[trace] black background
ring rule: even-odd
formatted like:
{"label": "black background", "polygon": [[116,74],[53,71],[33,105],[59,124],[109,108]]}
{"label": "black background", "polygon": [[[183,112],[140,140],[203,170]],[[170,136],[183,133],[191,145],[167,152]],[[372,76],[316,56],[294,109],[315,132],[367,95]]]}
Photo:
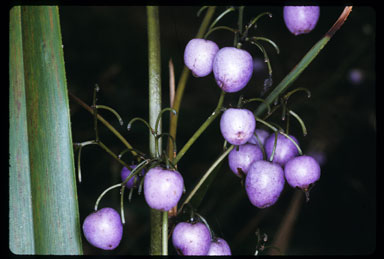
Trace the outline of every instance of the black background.
{"label": "black background", "polygon": [[[302,199],[285,254],[370,254],[376,250],[376,79],[375,71],[376,59],[376,10],[367,6],[355,6],[345,23],[310,65],[290,88],[305,87],[311,91],[312,97],[308,99],[302,91],[289,98],[289,106],[300,115],[306,123],[308,135],[303,137],[299,124],[292,118],[289,132],[297,137],[304,153],[317,152],[323,156],[322,173],[320,180],[311,191],[310,201],[307,203]],[[135,124],[130,132],[125,129],[128,121],[137,116],[148,119],[148,74],[146,10],[144,6],[83,6],[59,6],[68,87],[70,91],[91,106],[94,84],[99,84],[98,103],[107,105],[117,110],[124,120],[124,126],[120,126],[114,116],[105,110],[99,111],[134,147],[148,153],[148,131],[141,123]],[[247,255],[255,253],[257,228],[268,235],[267,245],[271,245],[281,223],[287,214],[294,190],[287,185],[275,206],[261,210],[251,205],[239,180],[225,163],[199,208],[199,212],[206,218],[215,232],[229,242],[233,254]],[[273,40],[280,48],[279,55],[269,43],[263,42],[272,64],[274,88],[308,51],[330,28],[343,10],[343,6],[322,6],[319,21],[315,29],[309,34],[294,36],[286,28],[283,19],[281,6],[247,6],[244,12],[244,23],[266,10],[272,13],[272,18],[264,17],[259,20],[257,28],[250,31],[251,36],[262,36]],[[177,83],[183,67],[183,53],[185,45],[196,34],[203,16],[195,16],[200,6],[160,6],[162,77],[162,107],[169,107],[168,60],[173,59]],[[95,201],[102,191],[120,181],[121,166],[100,148],[94,145],[83,148],[81,164],[83,181],[78,184],[80,216],[81,223],[93,209]],[[220,91],[211,74],[204,78],[189,77],[181,106],[177,135],[177,142],[179,150],[216,107]],[[143,198],[135,192],[131,203],[125,206],[126,222],[122,241],[119,247],[113,251],[103,251],[89,245],[83,236],[84,254],[117,254],[144,255],[149,253],[149,210]],[[216,119],[180,161],[178,167],[184,178],[187,192],[191,190],[198,180],[221,153],[223,141]],[[93,117],[85,110],[70,98],[73,141],[80,142],[94,139]],[[260,97],[264,81],[267,76],[265,71],[254,75],[242,93],[245,97]],[[99,130],[101,140],[116,153],[123,151],[125,146],[100,123]],[[233,33],[219,29],[208,37],[221,47],[233,45]],[[117,189],[105,196],[98,207],[112,207],[118,210],[120,196]],[[224,17],[217,25],[236,26],[237,12],[232,12]],[[353,84],[347,77],[351,69],[359,69],[363,76],[362,82]],[[240,93],[226,94],[224,106],[236,105]],[[254,58],[263,58],[262,53],[254,46],[245,44],[243,48],[249,51]],[[279,110],[269,120],[286,127]],[[168,132],[168,114],[163,119],[163,132]],[[221,6],[216,9],[215,17],[227,7]],[[169,254],[176,254],[170,242]],[[247,106],[252,109],[257,108],[257,102]],[[129,164],[131,156],[125,155],[124,160]]]}

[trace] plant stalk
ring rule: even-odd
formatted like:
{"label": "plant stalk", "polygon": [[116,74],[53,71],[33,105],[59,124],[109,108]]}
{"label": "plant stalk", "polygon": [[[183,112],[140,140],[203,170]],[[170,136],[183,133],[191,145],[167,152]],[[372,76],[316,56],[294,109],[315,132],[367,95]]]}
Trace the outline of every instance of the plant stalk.
{"label": "plant stalk", "polygon": [[[149,80],[149,123],[152,128],[156,128],[156,121],[161,109],[161,67],[160,44],[159,6],[147,6],[147,17],[148,49],[148,58]],[[167,225],[168,217],[163,216],[161,211],[151,209],[150,212],[150,255],[165,255],[169,252],[167,250],[168,244],[167,246],[168,238],[163,238],[162,230],[162,226]],[[161,149],[161,139],[159,139],[157,144],[154,134],[149,134],[149,146],[150,154],[153,158],[157,156],[157,148]],[[158,134],[161,134],[161,119],[159,125]]]}

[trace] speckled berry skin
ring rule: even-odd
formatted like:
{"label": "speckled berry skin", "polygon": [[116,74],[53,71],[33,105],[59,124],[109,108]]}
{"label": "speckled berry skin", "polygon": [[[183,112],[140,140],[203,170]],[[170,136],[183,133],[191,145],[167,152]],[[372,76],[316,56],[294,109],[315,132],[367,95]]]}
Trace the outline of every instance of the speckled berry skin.
{"label": "speckled berry skin", "polygon": [[207,255],[211,242],[211,237],[209,229],[201,222],[192,223],[184,222],[179,222],[175,227],[173,231],[172,238],[172,242],[174,247],[179,255]]}
{"label": "speckled berry skin", "polygon": [[257,136],[261,142],[261,145],[265,146],[264,145],[266,138],[271,134],[267,131],[262,129],[255,129],[255,131],[253,135],[248,141],[248,143],[257,145],[258,147],[259,145],[259,144],[256,138],[255,134],[257,134]]}
{"label": "speckled berry skin", "polygon": [[[126,184],[126,188],[130,189],[137,186],[138,185],[139,177],[138,177],[139,175],[142,176],[144,175],[144,170],[143,170],[137,174],[129,180]],[[131,173],[131,172],[128,168],[124,167],[123,167],[121,171],[121,178],[123,182]],[[137,165],[133,165],[131,166],[132,170],[137,167]]]}
{"label": "speckled berry skin", "polygon": [[[299,154],[297,148],[293,142],[282,134],[278,133],[276,148],[275,152],[272,163],[273,162],[277,163],[283,166],[291,159],[295,157]],[[268,161],[272,153],[275,141],[275,134],[270,134],[270,135],[265,141],[264,146],[266,154]],[[289,135],[297,144],[299,144],[298,140],[293,136]]]}
{"label": "speckled berry skin", "polygon": [[208,40],[197,38],[190,40],[186,46],[184,53],[184,62],[187,67],[191,70],[192,74],[196,77],[202,77],[206,76],[212,72],[213,60],[216,54],[219,50],[219,48],[215,42]]}
{"label": "speckled berry skin", "polygon": [[252,77],[253,69],[253,60],[251,55],[247,51],[240,49],[232,47],[224,47],[218,51],[214,59],[213,64],[213,71],[216,82],[221,89],[226,92],[232,93],[237,92],[244,88]]}
{"label": "speckled berry skin", "polygon": [[295,35],[306,34],[313,30],[317,23],[319,18],[320,12],[320,6],[285,6],[283,10],[283,14],[285,23],[290,32]]}
{"label": "speckled berry skin", "polygon": [[236,147],[229,153],[228,158],[229,166],[233,173],[234,173],[239,177],[243,177],[243,174],[246,175],[250,166],[254,161],[261,160],[263,159],[263,154],[260,148],[257,146],[253,144],[244,144],[239,146],[238,151]]}
{"label": "speckled berry skin", "polygon": [[281,166],[277,164],[262,160],[258,160],[252,164],[247,174],[245,182],[245,187],[247,195],[251,203],[255,206],[259,208],[265,208],[271,206],[276,203],[284,187],[285,181],[284,176],[284,172]]}
{"label": "speckled berry skin", "polygon": [[149,170],[145,175],[143,189],[144,187],[144,196],[147,203],[151,208],[158,210],[164,211],[168,211],[176,205],[180,199],[183,192],[184,183],[183,178],[180,173],[174,170],[168,170],[161,167],[154,167]]}
{"label": "speckled berry skin", "polygon": [[119,213],[115,210],[111,208],[104,208],[92,213],[86,217],[83,223],[83,232],[85,237],[90,244],[98,248],[105,250],[113,250],[119,245],[122,238],[123,231],[123,227]]}
{"label": "speckled berry skin", "polygon": [[216,240],[212,240],[209,250],[207,254],[207,255],[212,256],[216,255],[217,256],[227,256],[232,255],[231,252],[231,250],[228,244],[224,239],[220,238],[216,238]]}
{"label": "speckled berry skin", "polygon": [[289,185],[295,188],[297,187],[304,190],[308,189],[309,185],[312,184],[320,179],[320,167],[316,160],[310,156],[303,155],[294,158],[287,162],[284,169],[286,179]]}
{"label": "speckled berry skin", "polygon": [[223,136],[230,144],[237,145],[241,145],[246,143],[252,136],[254,132],[256,125],[256,121],[252,112],[246,109],[234,108],[229,108],[222,114],[220,122],[220,129]]}

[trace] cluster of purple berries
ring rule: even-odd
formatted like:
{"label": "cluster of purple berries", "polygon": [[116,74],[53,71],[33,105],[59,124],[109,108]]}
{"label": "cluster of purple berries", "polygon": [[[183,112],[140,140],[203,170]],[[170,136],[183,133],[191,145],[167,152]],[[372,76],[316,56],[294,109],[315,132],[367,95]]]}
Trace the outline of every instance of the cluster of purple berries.
{"label": "cluster of purple berries", "polygon": [[[245,186],[246,192],[251,203],[258,208],[266,208],[276,203],[284,187],[286,180],[291,187],[301,189],[308,193],[310,186],[320,179],[320,167],[317,161],[310,156],[304,155],[300,156],[297,148],[295,144],[283,134],[278,133],[277,140],[275,145],[275,134],[270,134],[266,131],[259,129],[255,129],[250,139],[244,139],[245,143],[241,144],[230,152],[228,158],[229,166],[232,172],[239,177],[245,178]],[[224,138],[230,143],[231,136],[227,133],[223,134]],[[297,140],[294,136],[288,135],[292,140],[299,144]],[[272,161],[268,160],[271,156],[275,147],[274,155]],[[263,154],[262,149],[263,147],[267,160],[263,159]],[[224,129],[229,126],[223,125]],[[228,132],[224,130],[221,132]],[[254,124],[254,122],[249,123]]]}
{"label": "cluster of purple berries", "polygon": [[185,65],[189,68],[194,76],[199,77],[203,77],[208,75],[213,71],[216,82],[221,89],[226,92],[237,92],[244,88],[251,78],[253,70],[253,60],[251,55],[247,51],[233,47],[225,47],[220,49],[214,41],[196,38],[189,41],[185,49],[184,58]]}
{"label": "cluster of purple berries", "polygon": [[[237,147],[229,153],[229,167],[238,177],[245,178],[245,188],[250,201],[255,207],[264,208],[273,205],[279,197],[286,180],[290,186],[300,188],[307,192],[309,187],[320,178],[320,165],[310,156],[302,155],[298,157],[298,149],[289,139],[278,132],[276,145],[274,135],[260,129],[256,129],[256,121],[252,112],[246,109],[238,108],[229,108],[223,113],[220,123],[221,132],[226,141]],[[225,47],[220,49],[214,41],[196,38],[191,40],[185,48],[184,57],[185,64],[197,78],[209,75],[212,71],[217,84],[223,91],[231,93],[240,91],[244,88],[252,77],[253,67],[253,58],[247,51],[233,47]],[[184,180],[178,171],[157,166],[148,170],[145,176],[143,171],[131,178],[126,184],[127,189],[137,188],[140,178],[145,177],[143,185],[145,201],[152,209],[167,211],[176,206],[180,199],[184,188]],[[206,225],[198,221],[178,223],[173,230],[172,242],[179,255],[231,255],[230,247],[224,239],[212,236],[210,231]],[[86,217],[83,223],[83,232],[88,242],[94,246],[106,250],[113,250],[119,245],[123,234],[123,225],[119,214],[116,210],[107,207],[92,213]],[[316,25],[319,15],[319,6],[285,6],[284,11],[284,20],[287,27],[293,34],[297,35],[310,32]],[[124,167],[120,173],[123,181],[133,172]],[[269,158],[274,150],[273,161],[263,160],[262,147],[265,152],[266,158]],[[292,140],[298,143],[296,137],[290,136]]]}
{"label": "cluster of purple berries", "polygon": [[194,221],[192,222],[181,222],[176,225],[173,231],[172,238],[172,242],[174,247],[179,255],[196,255],[200,256],[209,255],[215,255],[220,256],[231,255],[231,250],[228,244],[224,239],[217,237],[212,237],[211,233],[209,229],[206,225],[201,222]]}

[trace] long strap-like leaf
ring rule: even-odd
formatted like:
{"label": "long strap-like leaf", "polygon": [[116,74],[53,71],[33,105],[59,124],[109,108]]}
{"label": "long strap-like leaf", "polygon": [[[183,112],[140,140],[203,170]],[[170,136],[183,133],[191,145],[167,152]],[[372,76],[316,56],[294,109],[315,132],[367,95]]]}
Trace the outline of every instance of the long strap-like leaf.
{"label": "long strap-like leaf", "polygon": [[27,116],[28,136],[33,215],[35,254],[81,254],[82,250],[75,174],[67,88],[62,45],[58,8],[54,6],[22,6],[21,11],[22,40]]}
{"label": "long strap-like leaf", "polygon": [[9,151],[10,158],[9,162],[10,166],[9,171],[9,247],[12,252],[16,254],[34,254],[34,244],[33,225],[29,159],[27,123],[26,118],[26,108],[23,60],[21,22],[20,7],[13,7],[10,12],[9,65],[10,90],[9,95],[9,116],[10,120],[9,135]]}

